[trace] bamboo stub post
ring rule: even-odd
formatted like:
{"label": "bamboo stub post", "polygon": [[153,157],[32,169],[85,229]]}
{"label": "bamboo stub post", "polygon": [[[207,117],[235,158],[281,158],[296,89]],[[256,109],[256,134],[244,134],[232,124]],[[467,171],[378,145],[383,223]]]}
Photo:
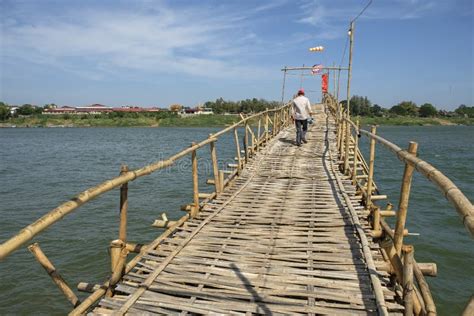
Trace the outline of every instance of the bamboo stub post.
{"label": "bamboo stub post", "polygon": [[[127,223],[128,201],[128,183],[124,183],[120,188],[120,218],[119,235],[119,239],[124,243],[126,243],[127,235]],[[129,171],[128,166],[126,165],[122,165],[121,168],[120,175],[123,175]]]}
{"label": "bamboo stub post", "polygon": [[258,122],[257,133],[257,137],[256,148],[257,152],[259,151],[260,143],[261,126],[261,117],[260,115]]}
{"label": "bamboo stub post", "polygon": [[405,246],[404,248],[403,281],[403,299],[405,308],[404,313],[405,316],[413,316],[413,297],[412,292],[414,291],[413,274],[413,265],[414,251],[413,246]]}
{"label": "bamboo stub post", "polygon": [[120,240],[115,240],[111,242],[110,249],[112,270],[112,274],[110,278],[109,286],[106,292],[106,296],[110,297],[113,295],[115,283],[116,285],[123,275],[126,267],[126,262],[128,251],[125,244]]}
{"label": "bamboo stub post", "polygon": [[[367,191],[365,205],[366,203],[367,208],[369,208],[372,204],[371,198],[373,189],[373,179],[374,171],[375,149],[375,142],[376,142],[374,138],[371,138],[370,143],[369,164],[369,168],[367,184]],[[375,135],[376,133],[376,127],[374,124],[371,128],[371,134]]]}
{"label": "bamboo stub post", "polygon": [[[192,150],[192,169],[193,191],[193,206],[190,214],[193,219],[198,213],[199,211],[199,201],[198,180],[198,164],[196,150]],[[194,141],[191,146],[195,145]]]}
{"label": "bamboo stub post", "polygon": [[[221,191],[221,187],[219,181],[219,176],[218,171],[219,173],[217,157],[216,148],[215,144],[217,140],[210,143],[211,158],[212,162],[214,181],[215,189],[216,193],[220,193]],[[212,134],[210,134],[209,137],[212,138]]]}
{"label": "bamboo stub post", "polygon": [[[412,176],[414,171],[414,167],[406,163],[401,187],[400,197],[394,236],[394,245],[397,252],[400,257],[403,243],[403,232],[405,228],[406,219],[407,215],[408,204],[410,193],[411,184]],[[415,142],[409,142],[408,152],[411,154],[416,155],[418,144]]]}
{"label": "bamboo stub post", "polygon": [[65,281],[61,276],[52,263],[46,256],[40,247],[38,243],[34,243],[27,248],[34,256],[38,262],[45,270],[64,295],[65,295],[67,299],[74,307],[79,306],[80,302],[78,298]]}
{"label": "bamboo stub post", "polygon": [[223,170],[219,170],[219,178],[220,192],[223,192],[224,190],[224,174]]}

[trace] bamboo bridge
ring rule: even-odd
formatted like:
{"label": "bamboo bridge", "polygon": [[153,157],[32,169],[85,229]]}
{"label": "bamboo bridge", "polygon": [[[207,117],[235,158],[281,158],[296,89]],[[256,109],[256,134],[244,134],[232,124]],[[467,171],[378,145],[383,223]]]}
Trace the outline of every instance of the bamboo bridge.
{"label": "bamboo bridge", "polygon": [[[417,143],[411,142],[406,151],[377,135],[375,126],[369,131],[361,130],[357,122],[352,122],[332,95],[326,94],[322,103],[314,106],[316,124],[310,125],[307,137],[308,143],[299,148],[293,144],[294,133],[289,104],[252,115],[225,129],[165,160],[161,160],[137,170],[122,169],[121,175],[87,190],[53,210],[0,245],[0,261],[47,228],[85,203],[115,188],[120,188],[120,224],[118,236],[110,245],[111,275],[103,284],[78,284],[78,290],[92,293],[81,302],[36,242],[27,247],[73,305],[70,315],[89,314],[93,315],[156,314],[184,315],[189,314],[234,314],[385,315],[436,315],[436,308],[425,276],[436,276],[435,263],[418,263],[414,258],[414,247],[404,243],[405,229],[412,174],[417,171],[435,184],[457,210],[467,230],[474,236],[474,212],[472,204],[452,182],[430,164],[416,157]],[[192,162],[193,195],[190,204],[183,206],[186,215],[176,221],[170,221],[165,214],[152,225],[167,229],[154,240],[144,245],[133,244],[127,238],[128,185],[131,181],[172,165],[178,160],[190,154]],[[405,164],[398,210],[380,203],[388,198],[380,192],[373,178],[376,143],[393,152]],[[231,132],[235,140],[236,164],[230,164],[228,170],[219,170],[216,149],[218,137]],[[213,185],[214,193],[199,192],[197,154],[203,148],[210,148],[213,169],[207,184]],[[370,139],[370,153],[367,161],[359,149],[358,140],[362,135]],[[474,314],[474,299],[466,304],[465,315]],[[397,217],[394,229],[387,222],[386,217]]]}

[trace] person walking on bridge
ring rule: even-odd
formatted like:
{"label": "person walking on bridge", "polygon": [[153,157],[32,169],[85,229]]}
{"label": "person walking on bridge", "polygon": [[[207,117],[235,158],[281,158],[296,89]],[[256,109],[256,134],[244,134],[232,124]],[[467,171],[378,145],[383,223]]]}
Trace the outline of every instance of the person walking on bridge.
{"label": "person walking on bridge", "polygon": [[301,147],[302,142],[307,143],[306,137],[306,133],[308,128],[308,119],[312,116],[311,107],[309,99],[305,95],[304,89],[300,89],[297,93],[297,97],[293,99],[292,110],[292,116],[295,123],[296,131],[296,145]]}

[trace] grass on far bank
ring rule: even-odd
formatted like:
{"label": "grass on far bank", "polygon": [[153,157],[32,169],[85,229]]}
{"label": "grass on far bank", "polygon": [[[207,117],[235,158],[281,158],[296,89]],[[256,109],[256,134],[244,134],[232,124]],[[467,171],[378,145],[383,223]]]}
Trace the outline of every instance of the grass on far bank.
{"label": "grass on far bank", "polygon": [[[241,118],[237,115],[198,115],[186,117],[180,117],[175,115],[164,117],[143,116],[141,115],[130,117],[122,117],[102,115],[64,116],[38,115],[33,116],[14,118],[8,120],[0,123],[0,127],[7,127],[11,126],[24,127],[126,127],[222,127],[234,124]],[[395,117],[358,117],[362,125],[390,125],[413,126],[446,125],[474,125],[474,118],[451,117],[435,118],[429,118],[397,116]],[[250,125],[257,125],[257,121],[251,121]],[[355,121],[357,117],[351,118]]]}
{"label": "grass on far bank", "polygon": [[80,116],[69,115],[65,116],[36,115],[34,116],[13,118],[3,122],[0,122],[0,126],[33,127],[221,127],[235,123],[240,119],[237,115],[199,115],[187,117],[172,116],[163,118],[148,116],[124,117],[113,117],[104,115],[90,116],[86,115]]}

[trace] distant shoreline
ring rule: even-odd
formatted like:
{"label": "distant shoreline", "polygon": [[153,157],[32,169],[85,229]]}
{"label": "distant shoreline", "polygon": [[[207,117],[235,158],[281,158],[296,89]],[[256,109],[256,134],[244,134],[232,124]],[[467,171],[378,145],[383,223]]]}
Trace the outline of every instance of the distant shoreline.
{"label": "distant shoreline", "polygon": [[[240,118],[236,115],[198,115],[190,117],[177,117],[162,118],[158,119],[151,117],[121,118],[109,118],[103,117],[99,118],[79,117],[68,118],[43,116],[39,116],[25,117],[12,119],[8,121],[0,122],[0,128],[74,128],[101,127],[148,127],[152,128],[163,127],[223,127],[231,125],[237,122]],[[361,125],[405,126],[445,126],[462,125],[469,126],[474,125],[474,118],[448,117],[439,118],[403,117],[352,117],[354,121],[359,119]]]}

